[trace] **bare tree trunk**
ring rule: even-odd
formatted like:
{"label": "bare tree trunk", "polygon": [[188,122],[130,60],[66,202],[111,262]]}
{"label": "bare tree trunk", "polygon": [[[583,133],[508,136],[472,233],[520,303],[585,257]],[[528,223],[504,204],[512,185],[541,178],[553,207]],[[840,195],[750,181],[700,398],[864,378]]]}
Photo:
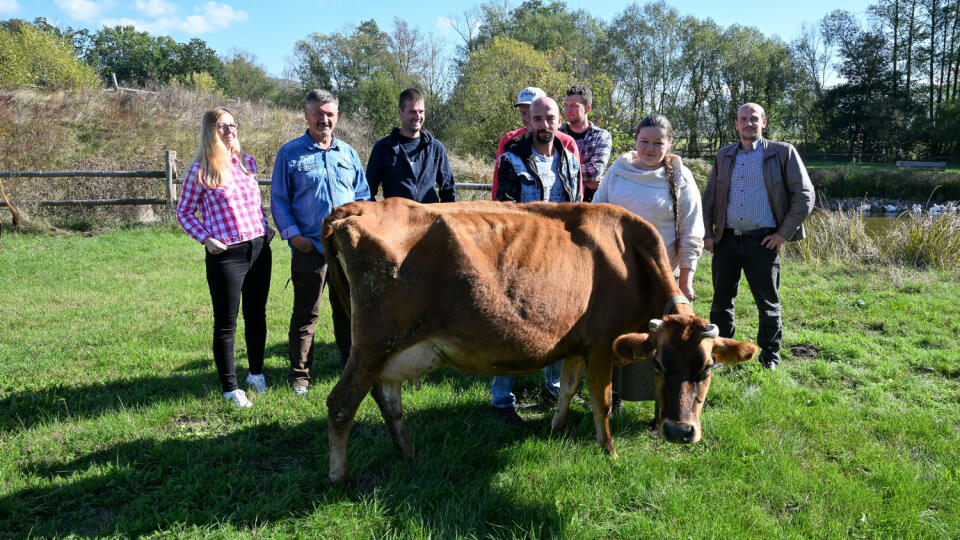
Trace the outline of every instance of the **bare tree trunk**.
{"label": "bare tree trunk", "polygon": [[912,92],[912,71],[913,49],[913,41],[916,29],[915,22],[916,0],[911,0],[911,6],[908,30],[908,42],[906,58],[907,59],[906,70],[906,93],[908,100]]}
{"label": "bare tree trunk", "polygon": [[929,87],[928,110],[928,115],[932,125],[934,122],[934,61],[936,49],[937,7],[937,0],[931,0],[930,17],[930,47],[929,70]]}
{"label": "bare tree trunk", "polygon": [[899,84],[898,69],[898,53],[899,21],[899,0],[895,0],[894,5],[893,30],[893,51],[892,49],[893,57],[893,86],[895,93]]}

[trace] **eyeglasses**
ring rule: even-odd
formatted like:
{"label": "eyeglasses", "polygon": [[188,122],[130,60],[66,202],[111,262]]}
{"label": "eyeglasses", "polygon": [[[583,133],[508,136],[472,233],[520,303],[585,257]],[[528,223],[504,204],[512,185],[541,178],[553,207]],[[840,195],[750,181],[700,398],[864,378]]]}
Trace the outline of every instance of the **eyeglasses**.
{"label": "eyeglasses", "polygon": [[232,124],[218,123],[216,126],[217,130],[223,133],[231,132],[238,132],[239,124]]}

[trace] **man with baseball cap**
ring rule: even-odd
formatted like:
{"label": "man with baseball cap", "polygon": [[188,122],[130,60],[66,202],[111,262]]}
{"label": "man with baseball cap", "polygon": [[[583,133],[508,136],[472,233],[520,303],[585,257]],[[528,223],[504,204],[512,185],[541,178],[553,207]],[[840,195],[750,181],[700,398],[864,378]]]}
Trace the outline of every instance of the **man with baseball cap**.
{"label": "man with baseball cap", "polygon": [[[528,130],[530,125],[529,112],[531,104],[538,98],[546,96],[545,92],[537,87],[527,87],[520,91],[515,106],[519,112],[524,127],[507,133],[500,139],[496,155],[492,187],[492,200],[497,201],[498,175],[497,166],[504,151],[505,145],[511,140],[525,134]],[[580,153],[575,140],[565,133],[557,132],[555,136],[566,150],[571,151],[579,163]]]}

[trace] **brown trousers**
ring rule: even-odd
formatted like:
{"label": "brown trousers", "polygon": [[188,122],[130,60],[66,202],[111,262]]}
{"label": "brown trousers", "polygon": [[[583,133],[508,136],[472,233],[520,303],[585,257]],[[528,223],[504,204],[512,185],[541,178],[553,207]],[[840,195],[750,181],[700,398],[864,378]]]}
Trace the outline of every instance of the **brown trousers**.
{"label": "brown trousers", "polygon": [[[288,381],[291,385],[310,386],[310,371],[313,361],[313,344],[316,325],[320,312],[323,290],[326,284],[327,272],[327,263],[323,254],[315,250],[305,253],[293,249],[291,260],[291,280],[294,290],[293,310],[290,323],[288,351],[291,365]],[[351,346],[350,321],[347,309],[331,283],[329,298],[332,314],[335,341],[339,351],[341,369],[345,366]]]}

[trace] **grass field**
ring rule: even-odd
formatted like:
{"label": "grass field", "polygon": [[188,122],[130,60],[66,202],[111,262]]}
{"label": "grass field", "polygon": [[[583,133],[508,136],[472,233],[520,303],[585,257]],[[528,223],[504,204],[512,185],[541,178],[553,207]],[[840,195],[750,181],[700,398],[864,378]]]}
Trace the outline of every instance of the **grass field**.
{"label": "grass field", "polygon": [[[525,537],[598,538],[808,538],[813,537],[950,538],[960,529],[960,363],[960,281],[955,272],[887,267],[862,270],[790,260],[784,262],[785,349],[804,343],[820,348],[814,359],[787,352],[779,371],[762,371],[754,361],[717,374],[703,414],[704,441],[689,448],[667,444],[645,433],[653,405],[633,402],[611,422],[620,460],[603,456],[594,441],[592,418],[583,406],[573,405],[567,432],[550,434],[547,412],[528,407],[521,413],[537,427],[526,433],[501,426],[489,412],[488,379],[443,369],[428,376],[419,392],[404,387],[404,405],[418,460],[401,461],[370,398],[361,405],[348,450],[354,486],[344,491],[327,485],[326,396],[339,375],[328,312],[321,316],[313,392],[299,400],[285,387],[286,337],[292,290],[287,286],[289,254],[277,241],[268,316],[267,394],[254,395],[254,409],[232,409],[222,401],[210,351],[211,316],[201,248],[172,226],[115,229],[92,237],[5,233],[0,262],[0,536],[165,536],[371,538]],[[741,339],[753,337],[757,315],[745,285],[739,301]],[[697,276],[697,313],[707,315],[710,293],[708,256]],[[520,393],[533,394],[541,375],[520,378]],[[238,336],[238,375],[246,376],[241,332]]]}

